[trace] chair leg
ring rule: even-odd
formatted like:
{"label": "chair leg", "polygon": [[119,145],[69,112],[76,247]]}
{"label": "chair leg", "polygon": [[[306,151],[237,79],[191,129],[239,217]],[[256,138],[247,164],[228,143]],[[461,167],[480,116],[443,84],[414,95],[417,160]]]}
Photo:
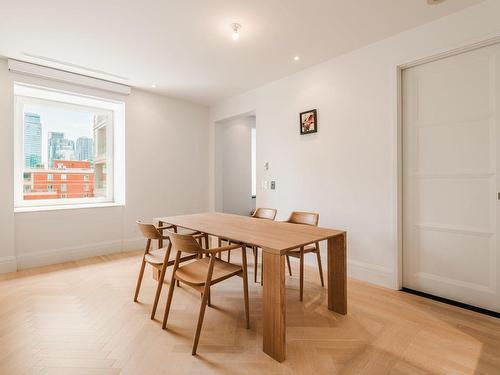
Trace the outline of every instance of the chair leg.
{"label": "chair leg", "polygon": [[134,298],[134,302],[137,302],[138,297],[142,281],[145,267],[146,263],[144,259],[143,258],[138,278],[135,293]]}
{"label": "chair leg", "polygon": [[299,300],[302,301],[303,299],[303,290],[304,272],[304,250],[302,246],[300,249],[300,295]]}
{"label": "chair leg", "polygon": [[321,286],[324,287],[324,282],[322,266],[320,253],[319,246],[318,246],[316,254],[317,256],[318,265],[320,277],[321,282]]}
{"label": "chair leg", "polygon": [[166,327],[167,322],[170,308],[173,296],[173,294],[175,287],[175,280],[172,278],[173,279],[170,284],[169,286],[169,290],[167,300],[164,316],[162,324],[162,329],[165,329]]}
{"label": "chair leg", "polygon": [[215,263],[215,256],[211,256],[207,276],[204,287],[203,296],[201,304],[196,332],[193,345],[192,351],[192,355],[196,355],[197,348],[204,317],[205,311],[209,296],[212,277],[214,267]]}
{"label": "chair leg", "polygon": [[246,245],[242,245],[242,252],[243,274],[243,280],[244,298],[245,308],[246,324],[246,328],[249,329],[250,328],[249,309],[249,305],[248,284],[247,261],[246,249]]}
{"label": "chair leg", "polygon": [[227,262],[230,262],[231,250],[227,251],[227,253],[228,254],[227,257]]}
{"label": "chair leg", "polygon": [[205,312],[209,294],[207,290],[203,293],[203,297],[201,303],[198,321],[197,327],[194,340],[192,351],[192,355],[196,355],[197,348],[198,344],[204,317]]}
{"label": "chair leg", "polygon": [[138,277],[136,288],[134,296],[134,302],[137,302],[138,297],[143,277],[145,266],[146,265],[145,256],[148,253],[151,246],[151,239],[148,239],[146,245],[145,251],[143,257],[141,266],[140,271]]}
{"label": "chair leg", "polygon": [[254,283],[257,283],[257,279],[258,263],[258,248],[254,247],[252,247],[253,251],[254,259]]}
{"label": "chair leg", "polygon": [[167,322],[170,308],[173,296],[173,294],[175,287],[175,274],[179,264],[181,252],[178,251],[176,257],[172,273],[171,281],[169,286],[169,290],[165,309],[164,316],[162,324],[162,329],[165,329],[166,327]]}
{"label": "chair leg", "polygon": [[289,272],[289,275],[292,276],[292,272],[291,267],[290,260],[288,255],[286,255],[286,259]]}
{"label": "chair leg", "polygon": [[158,282],[156,293],[152,310],[151,315],[151,316],[152,321],[155,317],[155,315],[157,308],[165,276],[169,258],[171,250],[171,243],[169,243],[164,260]]}

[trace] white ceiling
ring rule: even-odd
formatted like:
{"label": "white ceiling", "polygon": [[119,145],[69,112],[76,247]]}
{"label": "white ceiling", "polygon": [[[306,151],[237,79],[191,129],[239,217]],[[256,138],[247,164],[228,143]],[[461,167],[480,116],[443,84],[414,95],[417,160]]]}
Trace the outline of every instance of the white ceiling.
{"label": "white ceiling", "polygon": [[[428,5],[426,0],[90,0],[72,1],[64,0],[4,0],[0,6],[0,56],[16,58],[105,78],[150,90],[153,83],[157,86],[154,91],[208,105],[226,97],[246,91],[349,51],[433,20],[478,3],[483,0],[449,0],[437,5]],[[241,37],[238,42],[232,42],[230,25],[234,21],[242,24]],[[73,64],[72,68],[30,57],[25,54],[40,56]],[[78,66],[119,76],[127,79],[81,70]],[[299,62],[292,61],[295,55],[302,56]]]}

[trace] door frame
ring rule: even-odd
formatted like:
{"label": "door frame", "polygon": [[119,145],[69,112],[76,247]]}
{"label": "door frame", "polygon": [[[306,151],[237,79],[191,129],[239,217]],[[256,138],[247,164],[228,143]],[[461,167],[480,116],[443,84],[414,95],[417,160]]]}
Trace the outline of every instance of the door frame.
{"label": "door frame", "polygon": [[396,184],[397,198],[396,211],[395,215],[397,219],[396,241],[397,245],[397,253],[395,259],[396,268],[395,283],[398,290],[403,288],[403,188],[403,114],[402,91],[402,75],[404,70],[414,67],[468,52],[500,43],[500,34],[477,42],[468,44],[415,60],[399,64],[396,67],[397,115],[397,125],[396,129],[397,145],[397,159],[396,163],[397,179]]}

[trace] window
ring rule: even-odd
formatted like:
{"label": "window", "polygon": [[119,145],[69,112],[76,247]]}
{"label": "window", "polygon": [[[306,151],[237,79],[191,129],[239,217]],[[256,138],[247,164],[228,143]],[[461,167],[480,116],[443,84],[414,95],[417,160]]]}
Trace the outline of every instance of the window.
{"label": "window", "polygon": [[251,182],[252,186],[251,187],[251,191],[252,197],[256,197],[256,129],[254,126],[251,130]]}
{"label": "window", "polygon": [[[15,208],[21,211],[28,207],[40,208],[57,205],[124,203],[124,103],[44,88],[14,83],[15,101],[15,173],[16,177],[15,182]],[[29,191],[24,187],[28,174],[32,187]],[[66,193],[71,185],[71,194],[69,200]],[[58,185],[58,181],[69,181],[69,186],[66,182]]]}

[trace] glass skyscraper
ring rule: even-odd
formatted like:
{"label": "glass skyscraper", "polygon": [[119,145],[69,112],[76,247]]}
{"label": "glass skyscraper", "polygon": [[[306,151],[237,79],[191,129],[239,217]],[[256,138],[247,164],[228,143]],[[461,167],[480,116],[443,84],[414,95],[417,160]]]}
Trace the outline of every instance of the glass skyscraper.
{"label": "glass skyscraper", "polygon": [[93,159],[93,139],[88,137],[79,137],[76,141],[76,158],[77,160],[86,161],[92,161]]}
{"label": "glass skyscraper", "polygon": [[60,132],[49,132],[48,137],[48,164],[49,168],[54,168],[53,161],[56,160],[74,160],[75,144],[73,140],[69,140],[64,138],[64,133]]}
{"label": "glass skyscraper", "polygon": [[42,141],[42,126],[40,120],[40,115],[33,113],[24,113],[24,163],[26,168],[35,168],[40,166],[42,158],[42,151],[41,147]]}

